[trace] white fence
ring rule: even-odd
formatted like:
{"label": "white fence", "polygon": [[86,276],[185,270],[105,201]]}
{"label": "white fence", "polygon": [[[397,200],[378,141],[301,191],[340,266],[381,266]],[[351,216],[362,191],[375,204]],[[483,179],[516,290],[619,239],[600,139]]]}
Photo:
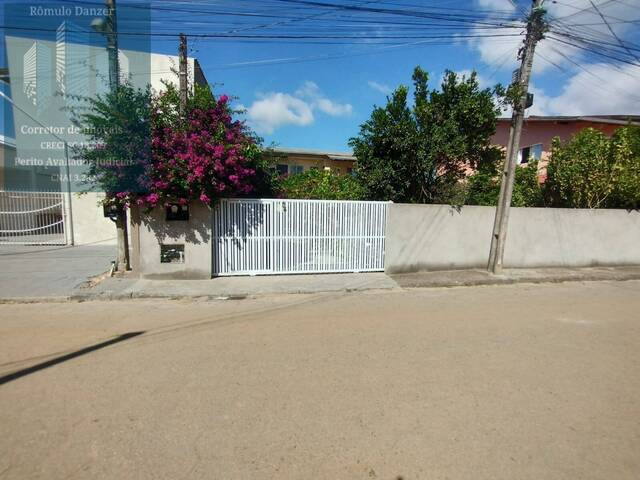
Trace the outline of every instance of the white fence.
{"label": "white fence", "polygon": [[0,244],[35,245],[64,245],[68,244],[65,226],[66,211],[65,198],[64,194],[60,192],[34,192],[0,191]]}
{"label": "white fence", "polygon": [[213,214],[213,238],[214,276],[240,275],[384,271],[385,233],[388,202],[323,201],[309,200],[239,200],[221,200]]}

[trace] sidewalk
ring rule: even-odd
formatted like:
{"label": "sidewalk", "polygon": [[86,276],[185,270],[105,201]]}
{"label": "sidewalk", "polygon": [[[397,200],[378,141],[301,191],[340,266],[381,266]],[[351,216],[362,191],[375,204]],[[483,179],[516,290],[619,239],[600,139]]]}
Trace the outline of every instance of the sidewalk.
{"label": "sidewalk", "polygon": [[151,280],[131,278],[107,278],[93,287],[82,286],[72,289],[65,295],[28,298],[24,297],[9,297],[0,293],[0,302],[80,301],[93,300],[119,300],[141,298],[214,300],[212,299],[240,299],[250,297],[285,294],[300,294],[418,288],[433,288],[530,283],[543,283],[640,280],[640,266],[628,267],[508,269],[501,275],[492,275],[483,270],[468,270],[425,272],[389,275],[383,273],[296,275],[221,277],[208,280]]}
{"label": "sidewalk", "polygon": [[286,294],[304,294],[326,292],[339,292],[398,288],[397,284],[388,276],[381,272],[357,274],[353,273],[335,274],[252,276],[220,277],[208,280],[156,280],[121,278],[108,278],[92,288],[77,289],[72,296],[72,300],[97,299],[158,298],[179,299],[183,298],[204,299],[239,299],[254,296]]}
{"label": "sidewalk", "polygon": [[116,255],[116,245],[51,246],[33,246],[3,245],[0,251],[0,298],[44,298],[64,296],[69,296],[90,278],[100,275],[108,271]]}

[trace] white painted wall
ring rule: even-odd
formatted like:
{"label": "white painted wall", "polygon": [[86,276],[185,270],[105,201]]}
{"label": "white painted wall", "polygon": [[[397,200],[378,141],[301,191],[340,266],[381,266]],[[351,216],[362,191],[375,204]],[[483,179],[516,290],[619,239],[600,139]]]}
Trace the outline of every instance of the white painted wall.
{"label": "white painted wall", "polygon": [[[151,87],[157,92],[164,90],[163,80],[172,84],[177,88],[179,85],[179,78],[177,73],[179,69],[179,57],[176,55],[169,55],[150,53],[150,72],[151,70],[150,81]],[[188,85],[193,89],[194,81],[194,58],[189,57],[187,62],[188,72]]]}
{"label": "white painted wall", "polygon": [[84,194],[71,193],[71,197],[73,226],[74,234],[74,243],[77,245],[100,244],[116,244],[116,228],[114,222],[103,216],[103,210],[102,206],[99,202],[105,197],[105,193],[95,192],[91,192]]}

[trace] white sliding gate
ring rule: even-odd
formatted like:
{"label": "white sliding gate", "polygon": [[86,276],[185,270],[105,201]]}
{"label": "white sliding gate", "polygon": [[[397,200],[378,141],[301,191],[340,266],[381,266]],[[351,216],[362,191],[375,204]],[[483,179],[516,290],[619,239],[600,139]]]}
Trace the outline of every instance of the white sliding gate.
{"label": "white sliding gate", "polygon": [[313,273],[384,271],[385,232],[388,202],[374,202],[266,199],[261,200],[229,199],[220,201],[213,213],[213,240],[214,274],[219,276],[240,275]]}
{"label": "white sliding gate", "polygon": [[29,245],[65,245],[69,242],[66,235],[65,222],[66,213],[65,206],[65,195],[60,192],[42,192],[0,191],[0,245],[6,244]]}

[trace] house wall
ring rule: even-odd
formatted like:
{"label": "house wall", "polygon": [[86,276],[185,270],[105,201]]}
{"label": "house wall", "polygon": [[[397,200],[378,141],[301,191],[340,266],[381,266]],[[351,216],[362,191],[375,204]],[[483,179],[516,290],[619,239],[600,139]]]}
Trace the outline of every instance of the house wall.
{"label": "house wall", "polygon": [[[134,273],[142,278],[157,279],[209,279],[212,275],[211,208],[199,202],[193,202],[190,206],[189,221],[165,221],[165,208],[157,208],[148,213],[142,212],[135,212],[132,216],[133,221],[131,245],[132,249],[131,261]],[[184,263],[160,263],[161,244],[173,245],[180,244],[184,245]],[[135,224],[138,217],[139,223]]]}
{"label": "house wall", "polygon": [[[525,121],[523,125],[522,134],[520,142],[520,149],[537,144],[543,144],[541,159],[538,166],[538,172],[540,181],[546,180],[546,169],[550,156],[552,139],[558,135],[563,143],[569,141],[573,135],[585,128],[595,128],[610,136],[623,125],[618,125],[580,121],[570,121],[565,122],[559,121],[552,122],[548,121]],[[496,132],[492,137],[491,144],[499,145],[506,149],[509,137],[510,121],[499,121],[497,127]]]}
{"label": "house wall", "polygon": [[[504,266],[508,268],[549,267],[570,267],[640,265],[640,212],[620,210],[555,209],[532,208],[511,208]],[[459,209],[445,205],[424,205],[392,204],[389,209],[386,238],[385,268],[388,273],[487,267],[495,211],[495,207],[465,206]]]}
{"label": "house wall", "polygon": [[305,171],[313,167],[320,169],[330,168],[333,171],[337,173],[346,174],[349,169],[353,168],[355,162],[346,160],[333,160],[323,156],[299,155],[285,155],[275,157],[275,164],[286,164],[290,166],[296,165],[303,166]]}
{"label": "house wall", "polygon": [[[600,130],[607,135],[611,135],[622,125],[616,125],[590,122],[580,121],[562,122],[534,121],[525,121],[523,125],[520,148],[541,143],[543,144],[543,152],[550,152],[551,148],[551,141],[556,135],[564,142],[568,141],[574,135],[584,128],[594,128]],[[508,142],[509,134],[510,122],[506,121],[500,121],[492,138],[492,143],[506,148]]]}

